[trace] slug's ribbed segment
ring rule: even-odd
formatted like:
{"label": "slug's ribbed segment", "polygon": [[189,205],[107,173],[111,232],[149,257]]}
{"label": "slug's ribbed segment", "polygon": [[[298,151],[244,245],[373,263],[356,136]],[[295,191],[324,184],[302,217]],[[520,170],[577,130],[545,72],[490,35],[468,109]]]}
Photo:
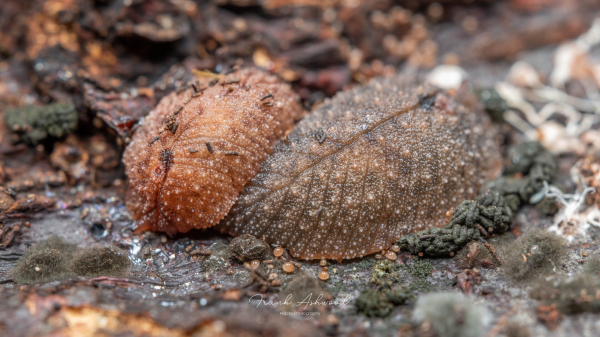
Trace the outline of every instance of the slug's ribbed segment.
{"label": "slug's ribbed segment", "polygon": [[127,200],[126,204],[132,215],[139,223],[139,230],[149,229],[171,233],[185,232],[193,228],[203,228],[213,226],[226,215],[242,188],[257,172],[261,163],[271,151],[275,141],[293,126],[294,121],[300,118],[302,111],[298,98],[291,88],[276,77],[256,69],[246,69],[232,73],[206,87],[196,84],[185,90],[165,97],[145,119],[124,154],[123,159],[129,180]]}
{"label": "slug's ribbed segment", "polygon": [[245,186],[230,213],[217,227],[221,230],[236,235],[248,233],[288,248],[292,255],[305,259],[328,258],[338,259],[359,257],[385,249],[402,235],[433,226],[443,226],[449,219],[446,214],[463,200],[473,198],[486,180],[495,178],[501,172],[501,159],[496,141],[497,132],[487,116],[478,109],[472,110],[456,102],[444,92],[428,86],[412,86],[400,79],[377,81],[349,92],[340,93],[298,123],[291,133],[277,144],[273,153],[263,163],[258,174]]}

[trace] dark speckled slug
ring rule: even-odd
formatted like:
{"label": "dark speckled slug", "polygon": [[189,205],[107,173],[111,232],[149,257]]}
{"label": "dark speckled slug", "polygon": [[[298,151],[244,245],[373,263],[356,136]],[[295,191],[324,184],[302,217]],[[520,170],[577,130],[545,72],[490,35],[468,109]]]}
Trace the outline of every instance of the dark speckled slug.
{"label": "dark speckled slug", "polygon": [[287,248],[294,257],[308,259],[343,259],[359,257],[386,249],[402,235],[435,226],[440,227],[446,224],[454,207],[464,200],[473,198],[486,181],[496,178],[502,168],[496,129],[487,116],[468,96],[454,98],[445,92],[427,85],[415,85],[404,79],[384,79],[337,95],[298,123],[291,133],[276,145],[273,152],[262,164],[258,173],[244,188],[228,216],[217,226],[221,231],[236,235],[247,233]]}
{"label": "dark speckled slug", "polygon": [[171,233],[186,232],[193,228],[203,228],[213,226],[225,216],[237,198],[241,189],[256,173],[277,140],[292,128],[294,123],[304,113],[298,98],[289,85],[278,78],[257,69],[244,69],[222,77],[205,87],[197,84],[166,96],[144,120],[142,125],[125,151],[123,160],[129,180],[126,204],[133,218],[138,220],[138,231],[153,230]]}

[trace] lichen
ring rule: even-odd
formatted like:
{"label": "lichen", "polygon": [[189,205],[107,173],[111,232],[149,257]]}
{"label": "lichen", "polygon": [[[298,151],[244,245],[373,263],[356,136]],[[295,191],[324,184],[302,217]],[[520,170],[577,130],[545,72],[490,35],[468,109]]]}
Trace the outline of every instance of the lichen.
{"label": "lichen", "polygon": [[49,137],[53,137],[60,138],[75,130],[77,126],[77,116],[74,105],[67,103],[52,103],[44,106],[36,106],[30,105],[19,108],[14,108],[6,110],[4,116],[6,124],[15,132],[19,135],[19,139],[29,144],[35,144]]}

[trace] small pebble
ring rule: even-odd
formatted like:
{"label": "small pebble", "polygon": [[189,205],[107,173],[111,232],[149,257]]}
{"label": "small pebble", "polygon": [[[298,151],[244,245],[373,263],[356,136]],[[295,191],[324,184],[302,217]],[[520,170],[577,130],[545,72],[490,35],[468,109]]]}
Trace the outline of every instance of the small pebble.
{"label": "small pebble", "polygon": [[329,273],[326,271],[321,271],[318,275],[319,279],[323,280],[324,281],[328,280],[329,278]]}
{"label": "small pebble", "polygon": [[295,270],[295,266],[291,263],[289,262],[287,262],[282,265],[282,269],[287,273],[291,273]]}

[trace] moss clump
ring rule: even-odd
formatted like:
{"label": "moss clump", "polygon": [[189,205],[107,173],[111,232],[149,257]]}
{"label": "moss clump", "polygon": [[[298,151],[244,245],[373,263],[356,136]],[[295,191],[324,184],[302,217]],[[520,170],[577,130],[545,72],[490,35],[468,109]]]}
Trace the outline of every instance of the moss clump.
{"label": "moss clump", "polygon": [[111,246],[101,246],[103,247],[86,248],[77,252],[70,266],[70,270],[76,275],[86,277],[109,276],[124,276],[131,268],[132,264],[127,254],[124,253]]}
{"label": "moss clump", "polygon": [[586,259],[583,265],[583,268],[584,272],[598,275],[600,272],[600,256],[596,255],[590,257]]}
{"label": "moss clump", "polygon": [[542,282],[536,287],[530,291],[530,296],[535,299],[542,301],[548,304],[556,304],[559,310],[566,314],[573,314],[585,312],[591,312],[596,313],[600,312],[600,298],[596,295],[600,293],[600,277],[592,274],[582,273],[574,277]]}
{"label": "moss clump", "polygon": [[390,286],[397,281],[399,276],[397,272],[401,269],[401,265],[386,259],[377,261],[373,268],[372,274],[371,275],[370,282],[376,285],[381,286]]}
{"label": "moss clump", "polygon": [[422,261],[415,257],[413,264],[401,265],[402,269],[406,270],[409,274],[413,276],[421,279],[425,279],[430,276],[433,270],[433,264],[429,261]]}
{"label": "moss clump", "polygon": [[262,260],[269,259],[274,257],[271,249],[268,244],[264,241],[257,238],[249,234],[244,234],[233,239],[229,245],[230,249],[231,249],[235,256],[243,262],[248,262],[254,260]]}
{"label": "moss clump", "polygon": [[[357,311],[369,317],[384,317],[388,315],[395,306],[401,305],[414,298],[416,293],[430,291],[432,286],[427,277],[431,275],[433,268],[433,264],[429,261],[422,261],[415,257],[414,263],[407,265],[401,265],[389,260],[381,260],[376,263],[373,269],[370,280],[370,284],[376,286],[376,289],[368,289],[361,292],[355,303]],[[400,279],[399,271],[404,270],[410,275],[416,278],[409,286],[394,286]]]}
{"label": "moss clump", "polygon": [[45,283],[64,279],[72,276],[68,266],[73,257],[76,245],[69,243],[54,234],[46,240],[40,242],[32,246],[21,256],[12,270],[11,275],[16,282],[22,284],[34,284]]}
{"label": "moss clump", "polygon": [[17,262],[11,273],[14,280],[21,284],[38,284],[62,280],[76,276],[92,277],[99,276],[123,276],[133,265],[126,254],[110,246],[82,249],[78,249],[77,245],[68,242],[58,236],[54,235],[32,246]]}
{"label": "moss clump", "polygon": [[502,270],[506,276],[515,281],[530,281],[540,277],[549,275],[554,269],[560,266],[565,254],[564,240],[555,234],[536,228],[532,228],[512,242],[501,249]]}
{"label": "moss clump", "polygon": [[489,322],[490,316],[485,308],[477,307],[463,295],[459,293],[432,293],[421,296],[417,301],[413,314],[413,319],[419,323],[429,323],[438,336],[453,337],[472,337],[483,336],[485,333],[484,329]]}
{"label": "moss clump", "polygon": [[355,301],[355,305],[358,312],[370,317],[384,317],[390,314],[394,307],[405,303],[409,300],[415,297],[412,287],[402,287],[404,286],[393,289],[382,289],[378,290],[374,289],[369,289],[362,291]]}
{"label": "moss clump", "polygon": [[15,132],[19,134],[21,140],[29,144],[35,144],[48,137],[62,137],[76,129],[77,125],[77,116],[75,108],[72,104],[64,103],[53,103],[42,106],[36,106],[30,105],[19,108],[10,109],[6,110],[4,117],[7,125]]}
{"label": "moss clump", "polygon": [[63,279],[69,276],[69,272],[67,268],[67,260],[64,253],[55,249],[47,249],[29,254],[26,258],[21,258],[15,267],[12,272],[12,276],[17,283],[26,284],[34,284],[45,283]]}
{"label": "moss clump", "polygon": [[379,291],[374,289],[368,289],[360,293],[355,302],[355,304],[357,311],[369,317],[384,317],[390,314],[393,308],[394,308],[394,304],[388,299],[386,292]]}

